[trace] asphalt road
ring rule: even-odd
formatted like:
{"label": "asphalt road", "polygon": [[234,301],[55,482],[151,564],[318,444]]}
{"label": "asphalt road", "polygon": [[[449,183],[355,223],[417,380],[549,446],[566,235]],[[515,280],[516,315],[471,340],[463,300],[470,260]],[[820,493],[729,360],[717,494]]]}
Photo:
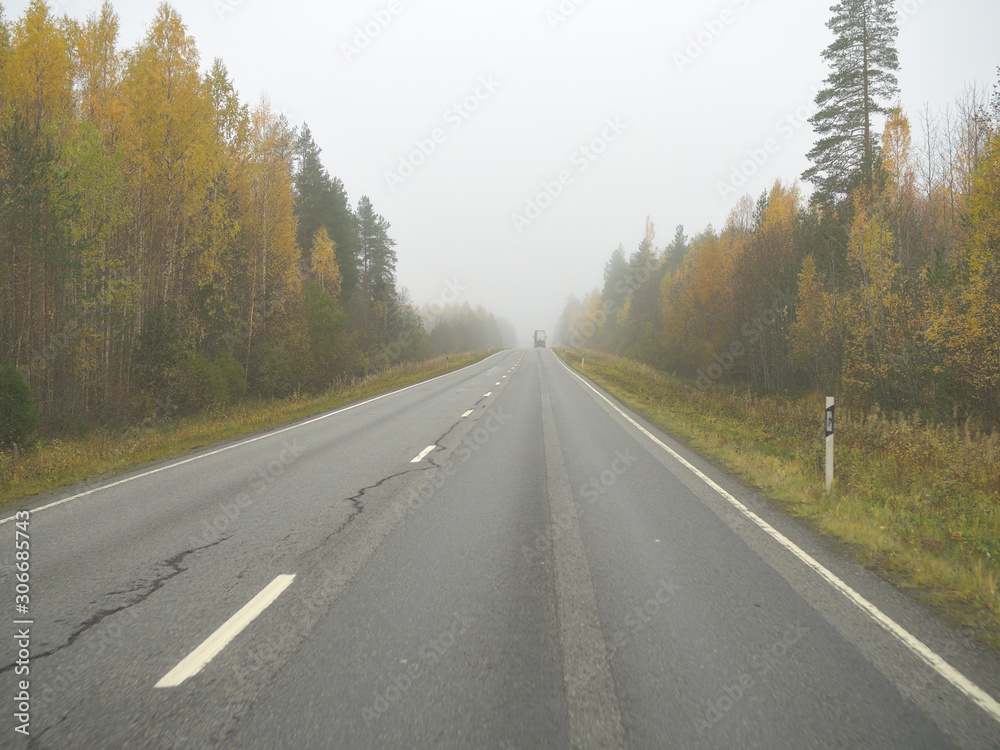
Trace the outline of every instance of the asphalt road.
{"label": "asphalt road", "polygon": [[1000,748],[1000,661],[856,563],[841,548],[773,509],[766,500],[615,403],[563,365],[551,350],[501,352],[476,365],[358,405],[29,503],[30,590],[27,614],[15,612],[15,510],[0,516],[0,546],[10,634],[0,654],[0,746],[51,748],[173,747],[308,748],[895,748]]}

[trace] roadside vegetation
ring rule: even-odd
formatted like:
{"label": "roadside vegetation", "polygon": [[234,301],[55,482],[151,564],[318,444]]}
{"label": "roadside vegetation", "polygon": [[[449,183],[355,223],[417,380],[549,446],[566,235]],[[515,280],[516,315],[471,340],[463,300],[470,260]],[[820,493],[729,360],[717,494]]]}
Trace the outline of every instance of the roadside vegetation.
{"label": "roadside vegetation", "polygon": [[[688,237],[679,225],[670,244],[658,248],[651,220],[631,255],[620,244],[604,268],[603,285],[566,303],[554,340],[574,350],[568,360],[619,398],[821,528],[857,546],[864,560],[935,603],[1000,650],[997,584],[1000,573],[1000,359],[1000,85],[969,84],[949,109],[936,113],[928,107],[912,120],[899,104],[896,10],[891,0],[846,0],[832,7],[828,25],[836,38],[822,55],[830,69],[810,120],[817,137],[802,179],[813,186],[810,196],[780,179],[758,196],[737,196],[755,167],[753,160],[734,167],[730,181],[716,185],[732,209],[723,226]],[[837,477],[832,494],[823,493],[823,396],[837,397]],[[587,350],[586,367],[580,367],[580,350]]]}
{"label": "roadside vegetation", "polygon": [[401,363],[376,374],[337,382],[322,394],[306,396],[297,394],[281,399],[244,400],[232,406],[175,418],[167,408],[141,425],[128,427],[104,427],[78,436],[42,437],[27,451],[0,452],[0,505],[25,497],[98,476],[130,469],[150,462],[169,458],[217,442],[265,430],[434,377],[479,361],[487,356],[487,351],[439,357],[420,363]]}
{"label": "roadside vegetation", "polygon": [[147,34],[131,48],[122,47],[119,17],[109,1],[84,19],[62,14],[58,4],[32,0],[17,19],[7,20],[0,5],[0,451],[23,452],[28,443],[97,428],[113,434],[129,426],[214,412],[241,414],[301,393],[322,398],[331,386],[399,365],[457,352],[510,346],[515,336],[509,324],[467,300],[461,279],[441,276],[438,296],[418,306],[397,277],[398,246],[390,223],[364,195],[350,199],[347,186],[325,165],[321,147],[306,124],[291,123],[267,103],[242,100],[222,60],[204,61],[179,13],[166,2],[152,10]]}
{"label": "roadside vegetation", "polygon": [[511,325],[465,299],[465,287],[458,278],[442,278],[439,296],[420,307],[397,281],[397,246],[389,222],[363,194],[352,201],[343,182],[329,171],[309,125],[292,123],[262,100],[243,101],[221,59],[204,64],[180,14],[166,2],[157,6],[145,37],[128,50],[122,46],[119,17],[109,1],[85,19],[60,14],[57,4],[32,0],[17,19],[8,20],[0,6],[0,503],[316,413],[443,372],[450,352],[453,367],[476,359],[458,352],[503,348],[515,339]]}
{"label": "roadside vegetation", "polygon": [[941,609],[954,623],[967,627],[974,636],[1000,651],[1000,453],[1000,436],[994,428],[986,432],[969,419],[960,424],[946,425],[924,421],[917,415],[888,415],[877,409],[837,409],[836,478],[831,494],[824,493],[823,393],[796,396],[755,394],[748,386],[721,382],[703,390],[692,381],[669,375],[636,361],[594,351],[558,350],[566,361],[629,407],[785,505],[792,514],[812,520],[820,530],[854,545],[862,561]]}

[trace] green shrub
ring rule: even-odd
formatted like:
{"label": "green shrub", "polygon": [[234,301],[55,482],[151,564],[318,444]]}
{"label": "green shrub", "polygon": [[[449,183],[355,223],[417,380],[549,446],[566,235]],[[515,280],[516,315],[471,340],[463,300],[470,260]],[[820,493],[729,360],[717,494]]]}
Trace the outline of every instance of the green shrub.
{"label": "green shrub", "polygon": [[244,368],[231,353],[224,353],[215,360],[214,364],[222,378],[227,396],[227,403],[232,403],[240,399],[246,391],[246,382]]}
{"label": "green shrub", "polygon": [[17,371],[13,365],[0,366],[0,447],[24,443],[34,430],[37,424],[37,411],[32,402],[28,383],[21,373]]}
{"label": "green shrub", "polygon": [[185,406],[187,411],[216,408],[231,405],[243,395],[246,387],[243,369],[231,354],[226,353],[212,361],[205,354],[195,353],[186,356],[183,360],[179,378],[172,397]]}

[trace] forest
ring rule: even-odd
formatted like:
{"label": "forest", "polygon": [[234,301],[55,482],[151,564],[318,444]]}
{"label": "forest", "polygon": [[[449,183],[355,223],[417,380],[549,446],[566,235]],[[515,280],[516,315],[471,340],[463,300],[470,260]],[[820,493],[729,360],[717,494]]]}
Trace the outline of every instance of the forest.
{"label": "forest", "polygon": [[838,38],[823,55],[832,70],[811,121],[819,137],[809,156],[812,165],[802,177],[815,188],[806,200],[795,182],[777,181],[759,197],[744,196],[730,212],[720,232],[710,226],[690,239],[681,225],[665,248],[655,246],[655,227],[648,220],[639,246],[628,255],[620,245],[606,263],[602,287],[567,301],[557,330],[560,342],[630,357],[692,381],[692,392],[705,391],[720,383],[742,384],[761,394],[820,392],[845,399],[848,405],[955,423],[971,417],[986,428],[1000,424],[1000,82],[993,91],[971,83],[945,111],[933,112],[928,106],[913,121],[898,105],[895,13],[889,0],[846,0],[833,7],[829,25]]}
{"label": "forest", "polygon": [[[352,204],[344,184],[327,170],[308,125],[293,126],[264,99],[253,105],[242,102],[222,61],[216,58],[204,73],[196,45],[176,11],[164,3],[156,11],[145,37],[131,50],[120,47],[118,18],[110,2],[83,22],[56,15],[46,2],[34,0],[16,22],[0,19],[0,399],[31,400],[31,413],[42,429],[57,430],[89,424],[128,423],[224,406],[246,397],[280,397],[301,391],[318,392],[340,379],[359,377],[393,364],[455,351],[511,345],[511,327],[480,307],[420,311],[396,278],[397,249],[388,222],[364,195]],[[9,426],[0,443],[13,441],[25,431]]]}

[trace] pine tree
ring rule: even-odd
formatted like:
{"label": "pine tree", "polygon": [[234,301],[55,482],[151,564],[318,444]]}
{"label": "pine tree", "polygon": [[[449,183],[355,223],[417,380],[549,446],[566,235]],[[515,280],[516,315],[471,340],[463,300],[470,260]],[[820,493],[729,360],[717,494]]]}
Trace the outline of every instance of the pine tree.
{"label": "pine tree", "polygon": [[870,187],[877,156],[876,150],[878,137],[873,131],[873,116],[888,113],[889,104],[899,91],[895,71],[899,70],[895,39],[898,32],[892,0],[843,0],[831,8],[834,14],[827,25],[836,35],[836,40],[822,53],[832,70],[816,99],[819,109],[810,120],[820,138],[808,155],[813,164],[802,176],[817,187],[812,201],[819,204],[842,201],[859,185]]}
{"label": "pine tree", "polygon": [[358,260],[360,278],[358,292],[354,296],[351,312],[352,323],[360,328],[362,335],[372,343],[384,342],[387,337],[396,302],[395,274],[396,254],[394,250],[395,242],[388,234],[390,224],[380,214],[376,213],[369,198],[362,195],[356,211]]}
{"label": "pine tree", "polygon": [[358,204],[357,212],[359,247],[359,259],[361,263],[361,282],[367,299],[373,303],[386,303],[395,297],[395,274],[396,254],[394,248],[396,242],[387,234],[390,226],[383,216],[375,212],[370,199],[363,195]]}

